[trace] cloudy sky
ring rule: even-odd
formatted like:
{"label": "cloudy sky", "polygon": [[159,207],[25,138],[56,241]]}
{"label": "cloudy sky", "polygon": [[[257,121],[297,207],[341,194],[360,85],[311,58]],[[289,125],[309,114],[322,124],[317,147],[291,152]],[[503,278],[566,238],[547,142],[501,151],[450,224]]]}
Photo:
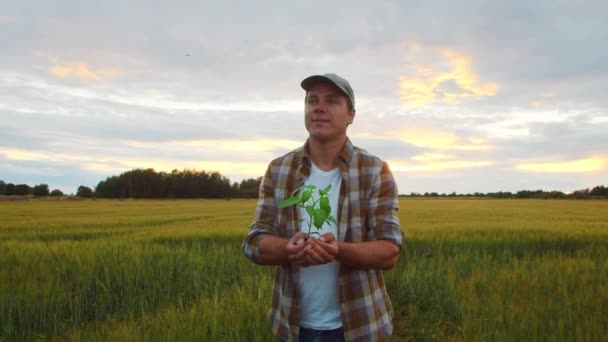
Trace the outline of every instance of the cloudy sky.
{"label": "cloudy sky", "polygon": [[307,137],[303,124],[303,92],[298,83],[310,74],[335,72],[349,79],[357,97],[357,116],[348,133],[353,143],[389,161],[401,193],[424,192],[466,193],[534,189],[570,191],[608,183],[608,5],[601,1],[257,1],[4,1],[0,6],[0,179],[8,183],[46,184],[70,193],[80,185],[94,186],[103,178],[136,168],[153,168],[158,171],[189,168],[220,172],[234,181],[262,175],[269,161],[301,145]]}

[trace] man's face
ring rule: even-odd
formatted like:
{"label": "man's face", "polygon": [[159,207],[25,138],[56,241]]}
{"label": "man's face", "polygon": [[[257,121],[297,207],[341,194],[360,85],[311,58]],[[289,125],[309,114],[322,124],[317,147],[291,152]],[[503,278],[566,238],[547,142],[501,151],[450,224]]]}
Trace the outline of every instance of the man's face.
{"label": "man's face", "polygon": [[344,138],[346,135],[346,130],[349,124],[353,122],[355,114],[355,110],[350,110],[348,104],[348,99],[335,85],[328,83],[321,82],[312,86],[308,91],[305,106],[305,126],[311,138],[323,142]]}

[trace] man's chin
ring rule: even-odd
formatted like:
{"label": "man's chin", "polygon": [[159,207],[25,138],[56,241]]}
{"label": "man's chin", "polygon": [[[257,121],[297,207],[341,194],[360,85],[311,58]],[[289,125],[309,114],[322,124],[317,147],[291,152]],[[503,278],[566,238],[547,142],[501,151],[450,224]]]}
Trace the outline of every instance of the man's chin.
{"label": "man's chin", "polygon": [[333,134],[324,133],[318,132],[310,132],[309,137],[314,140],[318,142],[323,143],[330,142],[341,138],[341,136]]}

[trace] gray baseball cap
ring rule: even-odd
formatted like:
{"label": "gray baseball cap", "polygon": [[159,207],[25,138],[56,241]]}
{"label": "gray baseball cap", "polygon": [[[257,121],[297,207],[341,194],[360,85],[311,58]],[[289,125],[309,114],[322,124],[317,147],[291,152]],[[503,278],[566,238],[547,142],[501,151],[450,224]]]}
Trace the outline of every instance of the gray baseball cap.
{"label": "gray baseball cap", "polygon": [[301,83],[302,88],[307,91],[315,84],[321,82],[328,82],[334,85],[340,89],[349,99],[351,103],[353,108],[355,108],[355,99],[354,92],[352,88],[347,80],[333,73],[327,73],[323,75],[313,75],[308,77],[304,79]]}

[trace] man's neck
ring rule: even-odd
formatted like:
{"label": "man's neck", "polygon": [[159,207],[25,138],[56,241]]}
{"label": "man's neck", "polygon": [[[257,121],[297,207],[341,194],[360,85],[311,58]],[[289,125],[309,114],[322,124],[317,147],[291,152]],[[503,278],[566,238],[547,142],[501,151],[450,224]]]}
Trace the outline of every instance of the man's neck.
{"label": "man's neck", "polygon": [[310,159],[320,169],[324,171],[329,171],[337,167],[337,160],[339,155],[343,148],[346,141],[346,135],[344,138],[323,142],[313,139],[309,139]]}

